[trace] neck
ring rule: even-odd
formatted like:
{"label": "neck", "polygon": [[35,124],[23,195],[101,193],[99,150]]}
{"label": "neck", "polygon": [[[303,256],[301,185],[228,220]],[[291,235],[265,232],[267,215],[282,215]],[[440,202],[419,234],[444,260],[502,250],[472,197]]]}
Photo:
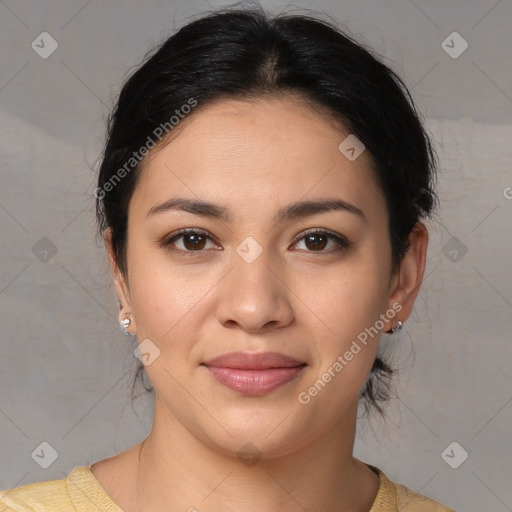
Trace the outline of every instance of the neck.
{"label": "neck", "polygon": [[198,438],[175,419],[160,412],[160,408],[156,407],[152,431],[148,437],[141,443],[137,461],[137,512],[162,512],[172,510],[196,511],[241,510],[248,512],[274,511],[288,512],[320,510],[328,512],[368,512],[378,490],[378,477],[366,465],[352,457],[357,409],[356,403],[352,415],[320,438],[280,456],[270,457],[257,453],[251,457],[226,453],[214,445]]}

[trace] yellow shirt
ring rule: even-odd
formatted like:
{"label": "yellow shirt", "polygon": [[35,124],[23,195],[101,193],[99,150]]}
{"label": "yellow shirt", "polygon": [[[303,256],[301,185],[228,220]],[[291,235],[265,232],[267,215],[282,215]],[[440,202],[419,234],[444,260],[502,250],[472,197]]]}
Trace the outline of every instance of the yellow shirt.
{"label": "yellow shirt", "polygon": [[[0,492],[0,512],[122,512],[121,508],[111,499],[90,470],[91,465],[74,467],[70,472],[67,477],[62,479],[29,484]],[[433,500],[413,492],[405,486],[391,482],[379,468],[368,465],[379,474],[380,482],[378,493],[369,512],[456,512],[452,509],[444,506]]]}

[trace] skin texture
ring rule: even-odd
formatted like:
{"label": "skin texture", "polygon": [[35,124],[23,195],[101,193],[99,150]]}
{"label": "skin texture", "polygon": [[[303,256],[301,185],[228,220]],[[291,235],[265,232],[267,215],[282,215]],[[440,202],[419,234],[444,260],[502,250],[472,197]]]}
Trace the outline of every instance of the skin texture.
{"label": "skin texture", "polygon": [[[391,254],[385,198],[375,182],[368,150],[351,162],[337,148],[349,132],[341,133],[329,118],[293,97],[247,101],[223,100],[199,109],[182,122],[171,142],[151,152],[130,203],[128,220],[127,277],[120,274],[112,253],[108,229],[105,239],[121,309],[120,321],[129,310],[133,315],[129,330],[141,342],[148,338],[161,352],[146,370],[156,392],[153,425],[138,461],[140,445],[92,465],[92,472],[124,511],[212,510],[272,511],[368,511],[378,491],[379,477],[352,455],[359,392],[377,355],[379,336],[370,337],[366,346],[307,404],[299,403],[298,394],[308,390],[364,330],[372,326],[394,303],[402,306],[397,316],[384,323],[383,331],[395,326],[398,318],[404,323],[410,315],[423,276],[428,239],[426,228],[419,222],[411,234],[411,245],[396,274],[391,274]],[[242,395],[217,383],[201,362],[231,351],[262,352],[275,350],[308,364],[298,378],[262,397]],[[330,211],[277,223],[272,219],[277,210],[295,201],[339,198],[363,210],[365,219],[346,211]],[[176,196],[209,201],[230,209],[231,222],[174,210],[146,217],[150,208]],[[167,247],[160,242],[182,228],[197,228],[210,234],[195,256],[178,252],[193,248],[188,236]],[[342,249],[330,238],[318,250],[302,236],[313,227],[347,237],[352,245]],[[236,248],[250,235],[264,251],[250,264],[237,253]],[[236,454],[249,442],[261,457],[254,465],[245,464]]]}

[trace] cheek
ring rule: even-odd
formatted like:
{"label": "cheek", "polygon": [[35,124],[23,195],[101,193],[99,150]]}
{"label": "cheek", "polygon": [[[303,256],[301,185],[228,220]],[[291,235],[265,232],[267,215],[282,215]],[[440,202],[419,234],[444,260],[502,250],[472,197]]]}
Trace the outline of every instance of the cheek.
{"label": "cheek", "polygon": [[336,375],[345,375],[336,379],[337,382],[345,381],[344,386],[361,386],[375,359],[382,325],[376,323],[387,308],[386,265],[381,264],[374,251],[356,254],[356,256],[320,278],[299,281],[294,289],[307,306],[302,312],[309,320],[303,320],[316,340],[311,345],[314,360],[318,362],[318,369],[322,372],[331,367],[342,356],[346,355],[340,363],[343,367],[342,373],[338,364]]}
{"label": "cheek", "polygon": [[187,342],[182,331],[195,329],[192,323],[199,323],[202,300],[209,289],[213,287],[216,281],[207,273],[198,269],[194,272],[190,272],[185,266],[173,265],[170,259],[166,258],[165,251],[149,251],[137,250],[132,253],[131,268],[133,276],[131,280],[130,291],[133,312],[139,320],[137,324],[138,334],[154,339],[156,344],[179,345],[178,341]]}
{"label": "cheek", "polygon": [[385,269],[380,267],[375,261],[365,261],[361,259],[354,258],[354,262],[341,265],[338,270],[334,269],[320,279],[309,282],[302,281],[298,283],[298,289],[297,293],[318,317],[323,321],[326,332],[344,338],[356,335],[367,327],[374,324],[386,307],[387,291]]}
{"label": "cheek", "polygon": [[317,288],[316,296],[311,296],[311,310],[307,312],[310,324],[318,325],[318,330],[313,330],[314,343],[310,344],[314,366],[313,370],[301,389],[298,397],[301,404],[307,404],[324,417],[324,421],[328,424],[341,418],[351,402],[357,398],[360,390],[367,378],[377,354],[381,330],[375,330],[376,322],[385,309],[382,290],[377,276],[371,273],[367,274],[341,274],[335,279],[331,278],[325,286]]}

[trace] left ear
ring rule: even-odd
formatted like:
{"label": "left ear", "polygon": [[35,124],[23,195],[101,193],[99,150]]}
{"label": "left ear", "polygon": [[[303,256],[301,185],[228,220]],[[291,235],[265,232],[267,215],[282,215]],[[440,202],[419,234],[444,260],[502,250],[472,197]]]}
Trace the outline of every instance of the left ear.
{"label": "left ear", "polygon": [[415,300],[419,292],[422,283],[426,262],[426,257],[428,242],[428,233],[427,229],[423,223],[417,222],[413,228],[409,236],[409,248],[407,252],[404,256],[396,273],[392,281],[391,288],[392,292],[389,298],[389,308],[394,304],[398,303],[403,307],[396,315],[400,321],[405,322],[411,314]]}

